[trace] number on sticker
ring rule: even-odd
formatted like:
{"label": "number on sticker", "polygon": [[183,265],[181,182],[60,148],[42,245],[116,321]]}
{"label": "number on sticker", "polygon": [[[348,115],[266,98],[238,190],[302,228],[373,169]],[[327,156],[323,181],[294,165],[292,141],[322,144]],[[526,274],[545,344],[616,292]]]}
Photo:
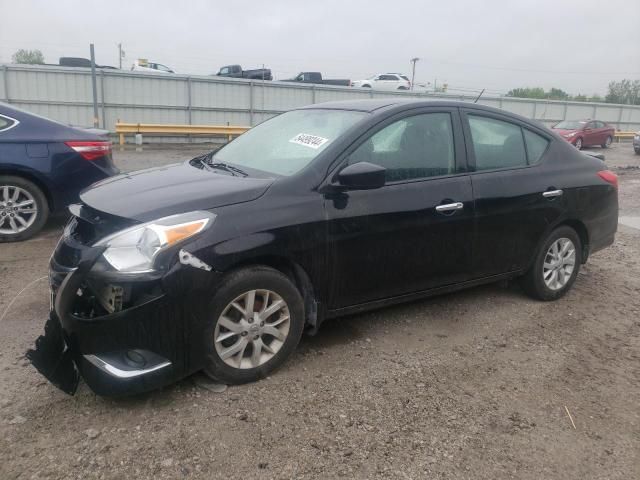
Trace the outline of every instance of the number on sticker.
{"label": "number on sticker", "polygon": [[330,140],[319,136],[308,134],[300,133],[292,138],[289,142],[309,147],[315,149],[317,149]]}

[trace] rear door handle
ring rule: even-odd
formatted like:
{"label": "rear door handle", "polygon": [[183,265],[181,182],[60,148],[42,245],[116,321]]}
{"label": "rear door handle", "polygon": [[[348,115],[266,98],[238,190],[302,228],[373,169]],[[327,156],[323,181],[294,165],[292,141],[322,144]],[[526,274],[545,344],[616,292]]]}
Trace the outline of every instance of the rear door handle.
{"label": "rear door handle", "polygon": [[563,190],[559,189],[557,190],[546,191],[542,193],[542,196],[546,198],[551,198],[558,197],[563,195]]}
{"label": "rear door handle", "polygon": [[448,204],[440,205],[439,205],[435,207],[436,211],[442,213],[452,212],[454,211],[463,209],[464,206],[462,202],[457,202]]}

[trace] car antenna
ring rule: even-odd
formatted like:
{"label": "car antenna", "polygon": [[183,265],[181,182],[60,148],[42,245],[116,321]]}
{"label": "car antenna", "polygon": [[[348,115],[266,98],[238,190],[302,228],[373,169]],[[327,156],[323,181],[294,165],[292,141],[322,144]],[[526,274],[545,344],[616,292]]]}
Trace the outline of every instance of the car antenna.
{"label": "car antenna", "polygon": [[479,95],[476,98],[473,103],[477,103],[480,98],[484,92],[486,90],[483,88]]}

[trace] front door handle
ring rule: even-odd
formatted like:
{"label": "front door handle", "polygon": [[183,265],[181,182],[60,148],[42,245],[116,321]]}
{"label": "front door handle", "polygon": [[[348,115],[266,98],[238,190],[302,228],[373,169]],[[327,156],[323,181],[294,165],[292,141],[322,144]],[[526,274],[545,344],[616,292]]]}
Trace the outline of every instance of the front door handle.
{"label": "front door handle", "polygon": [[559,189],[557,190],[546,191],[542,193],[542,196],[546,198],[551,198],[558,197],[563,195],[563,190]]}
{"label": "front door handle", "polygon": [[463,209],[464,206],[462,202],[457,202],[448,204],[440,205],[439,205],[435,207],[436,211],[442,213],[452,212],[454,211]]}

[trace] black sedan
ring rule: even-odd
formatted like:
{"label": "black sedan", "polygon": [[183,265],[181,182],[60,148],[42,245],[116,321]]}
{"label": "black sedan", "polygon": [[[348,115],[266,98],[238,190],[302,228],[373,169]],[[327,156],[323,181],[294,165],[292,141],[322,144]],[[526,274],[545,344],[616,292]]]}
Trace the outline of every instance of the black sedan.
{"label": "black sedan", "polygon": [[503,111],[466,103],[410,102],[385,99],[322,104],[291,111],[266,121],[219,150],[184,163],[122,175],[102,182],[84,192],[50,262],[53,308],[44,332],[29,355],[34,365],[57,385],[72,394],[78,382],[78,371],[93,390],[102,395],[122,395],[154,389],[202,369],[217,381],[234,384],[256,380],[270,373],[292,354],[304,330],[313,334],[325,319],[508,278],[520,277],[525,291],[540,300],[554,300],[564,295],[576,280],[581,265],[593,253],[612,244],[618,223],[617,177],[598,159],[586,156],[542,125]]}
{"label": "black sedan", "polygon": [[79,192],[92,183],[118,173],[112,161],[110,141],[95,131],[70,127],[21,110],[0,102],[0,242],[24,240],[36,234],[44,225],[50,213],[64,211],[70,203],[77,202]]}

